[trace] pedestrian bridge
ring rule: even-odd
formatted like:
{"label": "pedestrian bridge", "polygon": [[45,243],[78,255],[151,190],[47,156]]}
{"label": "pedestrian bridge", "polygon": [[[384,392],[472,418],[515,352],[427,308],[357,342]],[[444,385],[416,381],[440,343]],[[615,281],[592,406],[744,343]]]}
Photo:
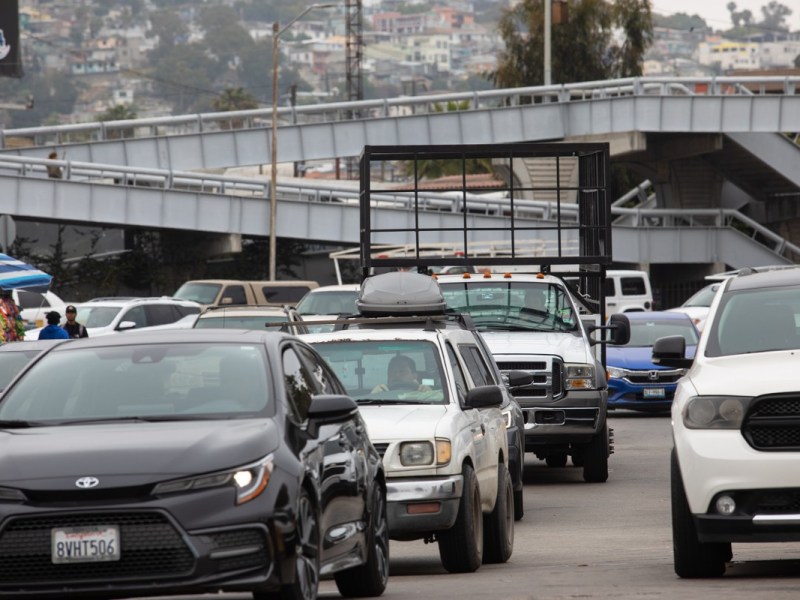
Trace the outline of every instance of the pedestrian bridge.
{"label": "pedestrian bridge", "polygon": [[[645,78],[329,104],[278,109],[278,163],[303,162],[358,156],[365,145],[406,144],[501,144],[521,141],[568,140],[610,140],[612,155],[651,174],[660,208],[638,207],[633,214],[615,206],[615,262],[721,262],[738,265],[788,261],[796,248],[738,210],[746,201],[728,209],[721,199],[721,183],[710,191],[708,180],[727,181],[767,207],[800,194],[800,149],[780,132],[800,132],[800,77],[719,77],[715,78]],[[269,199],[265,178],[238,178],[208,173],[246,165],[263,165],[271,162],[270,109],[8,130],[0,136],[0,213],[43,220],[197,230],[263,236],[269,231]],[[333,183],[293,182],[280,178],[277,232],[280,236],[356,244],[359,226],[356,198]],[[373,207],[375,223],[402,228],[411,216],[397,200],[385,199]],[[456,199],[431,196],[426,218],[432,225],[461,217]],[[505,219],[492,203],[473,198],[469,218],[492,223]],[[521,219],[546,219],[548,207],[530,205]],[[63,167],[64,180],[46,179],[47,164]],[[43,159],[54,148],[61,160]]]}

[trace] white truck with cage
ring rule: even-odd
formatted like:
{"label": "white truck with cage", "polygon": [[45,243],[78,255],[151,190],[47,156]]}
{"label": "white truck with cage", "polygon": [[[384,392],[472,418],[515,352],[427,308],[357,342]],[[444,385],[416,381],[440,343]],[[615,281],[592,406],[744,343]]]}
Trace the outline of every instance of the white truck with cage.
{"label": "white truck with cage", "polygon": [[[525,415],[525,449],[554,467],[565,466],[570,457],[587,482],[605,482],[608,477],[608,458],[613,451],[612,434],[606,420],[608,391],[605,369],[605,343],[625,344],[630,332],[626,316],[617,314],[605,325],[605,271],[611,263],[611,224],[608,186],[609,144],[521,144],[498,145],[365,147],[361,162],[361,240],[359,249],[362,277],[381,269],[417,270],[428,274],[442,267],[465,269],[463,274],[438,276],[449,309],[469,314],[503,372],[522,370],[534,375],[532,383],[511,389]],[[427,165],[438,164],[446,166],[489,163],[508,200],[506,216],[485,216],[473,211],[467,199],[467,177],[464,171],[451,191],[464,193],[459,227],[448,225],[419,209],[428,182],[419,175]],[[412,211],[404,226],[373,225],[370,196],[385,191],[386,184],[373,178],[385,162],[405,161],[405,171],[416,175],[404,185]],[[533,219],[515,211],[515,204],[539,200],[544,197],[553,199],[549,219]],[[573,175],[541,185],[529,175],[539,160]],[[391,239],[411,247],[403,252],[391,251]],[[566,283],[564,277],[577,278],[577,286]]]}

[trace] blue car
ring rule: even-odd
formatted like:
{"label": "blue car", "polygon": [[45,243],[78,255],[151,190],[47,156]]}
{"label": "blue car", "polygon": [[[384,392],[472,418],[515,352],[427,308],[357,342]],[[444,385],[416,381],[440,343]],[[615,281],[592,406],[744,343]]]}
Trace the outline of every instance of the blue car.
{"label": "blue car", "polygon": [[655,365],[652,361],[652,348],[656,339],[667,336],[682,335],[686,341],[686,358],[692,358],[695,352],[699,335],[690,317],[683,313],[651,311],[653,312],[630,312],[626,314],[630,322],[631,332],[630,341],[625,346],[607,346],[607,368],[609,393],[608,408],[612,410],[617,408],[653,412],[669,411],[678,381],[684,374],[686,369],[678,369]]}

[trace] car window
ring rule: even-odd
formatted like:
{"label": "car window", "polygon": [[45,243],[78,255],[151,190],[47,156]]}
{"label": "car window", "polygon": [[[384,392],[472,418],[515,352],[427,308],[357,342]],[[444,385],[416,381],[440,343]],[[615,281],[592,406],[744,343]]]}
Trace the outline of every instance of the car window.
{"label": "car window", "polygon": [[213,304],[221,288],[221,284],[211,283],[186,283],[179,288],[172,296],[176,298],[193,301],[202,304]]}
{"label": "car window", "polygon": [[[92,419],[121,419],[128,418],[189,419],[193,416],[214,414],[237,418],[272,409],[264,351],[259,346],[243,344],[165,344],[156,345],[138,344],[51,352],[42,357],[13,388],[7,391],[0,406],[0,419],[18,419],[26,421],[66,421]],[[53,373],[69,373],[70,377],[49,377]]]}
{"label": "car window", "polygon": [[696,345],[698,341],[698,334],[689,319],[659,319],[630,319],[630,339],[626,346],[633,347],[652,347],[658,338],[670,336],[683,336],[686,345]]}
{"label": "car window", "polygon": [[0,390],[4,389],[8,384],[22,369],[26,365],[40,352],[39,350],[6,352],[0,353]]}
{"label": "car window", "polygon": [[220,304],[231,305],[247,305],[247,300],[244,287],[240,285],[231,285],[226,287],[220,300]]}
{"label": "car window", "polygon": [[[357,400],[392,401],[427,404],[447,404],[446,385],[436,347],[430,342],[422,340],[359,340],[351,341],[319,343],[313,344],[315,349],[326,361],[350,395]],[[411,374],[406,378],[393,378],[394,366],[404,362]]]}
{"label": "car window", "polygon": [[135,323],[137,328],[147,327],[148,323],[146,314],[145,307],[140,305],[131,308],[124,312],[119,322],[127,321],[131,321]]}
{"label": "car window", "polygon": [[479,350],[475,345],[459,345],[459,349],[466,365],[467,370],[476,386],[491,385],[496,384],[489,368],[486,364]]}
{"label": "car window", "polygon": [[312,396],[315,392],[315,384],[303,366],[301,360],[292,348],[286,348],[283,353],[283,373],[291,415],[297,423],[304,423],[307,419]]}
{"label": "car window", "polygon": [[265,298],[268,302],[277,304],[286,303],[297,303],[310,289],[306,286],[262,286],[262,292]]}
{"label": "car window", "polygon": [[718,283],[707,286],[696,293],[687,300],[682,306],[687,307],[710,307],[719,288],[721,284]]}
{"label": "car window", "polygon": [[176,306],[169,304],[152,304],[145,307],[146,321],[149,326],[163,325],[173,323],[183,317],[175,307]]}
{"label": "car window", "polygon": [[798,326],[800,322],[800,306],[797,287],[774,288],[729,292],[724,295],[714,318],[706,349],[706,356],[721,356],[771,351],[796,349],[800,348]]}
{"label": "car window", "polygon": [[122,309],[118,307],[111,307],[89,306],[86,305],[78,307],[76,320],[88,328],[96,328],[109,326],[117,315]]}
{"label": "car window", "polygon": [[346,393],[342,388],[336,377],[325,362],[319,357],[307,348],[297,345],[296,349],[298,353],[304,361],[309,371],[315,380],[319,393],[326,394],[342,394]]}
{"label": "car window", "polygon": [[637,296],[646,295],[646,288],[645,283],[642,277],[622,277],[620,280],[621,291],[623,296],[630,295],[635,295]]}
{"label": "car window", "polygon": [[22,290],[17,290],[18,304],[22,309],[51,307],[50,303],[44,295],[39,293]]}
{"label": "car window", "polygon": [[455,382],[460,404],[463,405],[466,400],[466,393],[468,388],[464,374],[458,361],[454,350],[450,344],[447,344],[448,359],[454,374]]}
{"label": "car window", "polygon": [[354,314],[358,312],[356,305],[356,301],[358,297],[358,292],[355,290],[351,291],[342,291],[312,292],[306,295],[298,304],[296,308],[297,312],[302,315],[321,315],[344,314]]}
{"label": "car window", "polygon": [[282,328],[278,326],[265,327],[265,323],[288,322],[287,315],[273,315],[251,316],[215,314],[213,315],[200,317],[195,323],[194,328],[258,329],[268,331],[278,331]]}

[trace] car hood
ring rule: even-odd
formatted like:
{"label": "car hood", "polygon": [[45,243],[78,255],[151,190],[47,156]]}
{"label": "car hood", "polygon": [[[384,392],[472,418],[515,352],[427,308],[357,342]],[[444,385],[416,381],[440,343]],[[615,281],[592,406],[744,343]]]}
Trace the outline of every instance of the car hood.
{"label": "car hood", "polygon": [[589,356],[586,349],[587,345],[581,336],[566,332],[521,332],[517,331],[513,332],[482,331],[481,333],[485,340],[492,354],[498,359],[503,356],[518,355],[553,355],[560,356],[566,362],[573,362],[580,363],[593,362],[593,357]]}
{"label": "car hood", "polygon": [[[606,351],[607,353],[607,366],[622,368],[632,370],[652,370],[673,369],[673,367],[668,367],[657,365],[652,362],[652,347],[618,347],[608,346]],[[686,352],[687,358],[693,358],[696,350],[696,346],[692,345],[686,347]]]}
{"label": "car hood", "polygon": [[265,419],[244,420],[70,425],[24,429],[0,429],[0,471],[3,475],[3,485],[34,490],[75,489],[75,479],[90,476],[100,479],[100,487],[136,486],[203,473],[207,473],[247,464],[268,454],[278,448],[280,432],[272,421]]}
{"label": "car hood", "polygon": [[443,405],[377,405],[375,406],[361,406],[360,411],[367,425],[368,434],[371,440],[376,442],[415,438],[424,439],[431,439],[435,437],[440,420],[447,414],[447,407]]}
{"label": "car hood", "polygon": [[718,395],[751,396],[788,392],[797,392],[800,388],[797,372],[800,367],[800,354],[795,350],[765,352],[705,359],[702,363],[696,363],[688,373],[698,395]]}

